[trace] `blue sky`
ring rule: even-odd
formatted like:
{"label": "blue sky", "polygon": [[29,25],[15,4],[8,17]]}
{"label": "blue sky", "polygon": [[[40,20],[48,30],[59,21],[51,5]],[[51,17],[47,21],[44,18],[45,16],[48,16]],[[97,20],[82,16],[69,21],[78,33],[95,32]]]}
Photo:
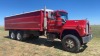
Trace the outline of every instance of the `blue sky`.
{"label": "blue sky", "polygon": [[83,19],[88,18],[88,19],[92,25],[95,24],[100,24],[100,0],[0,0],[0,26],[3,26],[4,24],[4,17],[7,16],[21,13],[26,12],[32,11],[44,8],[45,4],[48,9],[59,10],[64,10],[68,12],[69,14],[69,19],[74,19],[72,20],[76,19],[74,20],[79,19]]}

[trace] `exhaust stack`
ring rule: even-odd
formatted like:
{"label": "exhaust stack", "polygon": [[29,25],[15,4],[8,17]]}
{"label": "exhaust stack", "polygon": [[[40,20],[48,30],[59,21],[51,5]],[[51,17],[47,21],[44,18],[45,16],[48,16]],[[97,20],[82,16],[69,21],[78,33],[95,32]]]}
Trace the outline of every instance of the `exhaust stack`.
{"label": "exhaust stack", "polygon": [[47,22],[46,11],[46,7],[45,5],[44,12],[44,34],[46,37],[47,27]]}

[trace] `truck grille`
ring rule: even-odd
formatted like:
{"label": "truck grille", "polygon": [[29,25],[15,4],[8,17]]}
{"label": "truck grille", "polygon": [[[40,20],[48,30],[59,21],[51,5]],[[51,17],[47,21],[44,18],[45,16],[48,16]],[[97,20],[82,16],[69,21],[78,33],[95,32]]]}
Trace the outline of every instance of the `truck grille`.
{"label": "truck grille", "polygon": [[86,34],[89,34],[89,24],[87,22],[86,27]]}

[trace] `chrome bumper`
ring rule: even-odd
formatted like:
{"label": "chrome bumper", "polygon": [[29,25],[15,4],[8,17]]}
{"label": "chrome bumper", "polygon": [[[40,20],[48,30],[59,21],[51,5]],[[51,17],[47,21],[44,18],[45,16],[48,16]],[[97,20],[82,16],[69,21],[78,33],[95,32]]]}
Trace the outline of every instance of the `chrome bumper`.
{"label": "chrome bumper", "polygon": [[83,44],[88,42],[93,38],[91,33],[90,35],[82,37],[83,43]]}

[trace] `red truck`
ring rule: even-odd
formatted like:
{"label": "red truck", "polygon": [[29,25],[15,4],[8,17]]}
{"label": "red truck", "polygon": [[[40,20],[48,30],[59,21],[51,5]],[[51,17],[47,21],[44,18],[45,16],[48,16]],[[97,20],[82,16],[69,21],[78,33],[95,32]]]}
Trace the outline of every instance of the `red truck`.
{"label": "red truck", "polygon": [[21,41],[27,38],[27,37],[34,36],[34,38],[38,39],[39,37],[39,36],[43,35],[47,36],[47,40],[53,41],[56,38],[60,39],[62,43],[62,45],[64,49],[65,50],[71,52],[75,52],[79,51],[81,46],[84,45],[86,45],[92,38],[92,37],[89,21],[87,20],[68,20],[68,13],[66,11],[60,10],[56,10],[56,11],[48,9],[44,8],[46,9],[37,10],[32,12],[22,13],[24,14],[18,14],[14,16],[5,17],[5,30],[8,30],[9,32],[9,37],[12,39],[16,39],[20,41]]}

